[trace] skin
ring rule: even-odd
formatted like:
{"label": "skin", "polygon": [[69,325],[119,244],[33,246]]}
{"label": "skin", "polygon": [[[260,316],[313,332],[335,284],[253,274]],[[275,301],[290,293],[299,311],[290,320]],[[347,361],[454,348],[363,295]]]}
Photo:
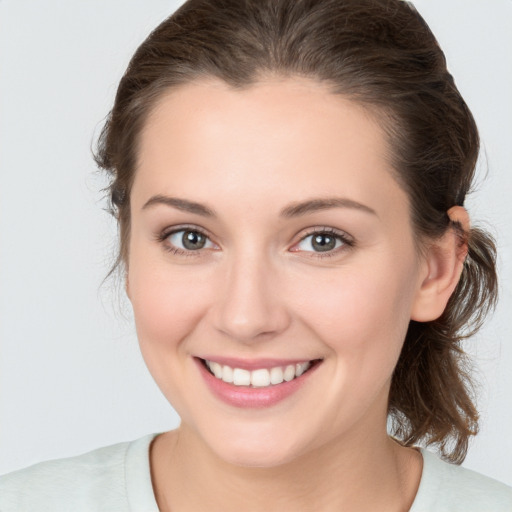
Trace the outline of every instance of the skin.
{"label": "skin", "polygon": [[[411,318],[422,321],[440,316],[456,284],[464,256],[451,230],[422,255],[418,253],[410,220],[408,197],[393,177],[386,138],[376,118],[348,99],[330,94],[320,83],[298,78],[272,78],[238,92],[213,79],[180,86],[161,98],[141,132],[138,164],[131,194],[132,215],[127,267],[127,291],[132,303],[142,354],[153,377],[182,420],[178,430],[158,436],[151,449],[152,482],[161,511],[201,510],[392,511],[409,510],[417,490],[423,465],[420,453],[394,443],[386,434],[387,403],[391,378]],[[219,401],[204,384],[193,357],[211,357],[321,359],[321,364],[296,393],[274,406],[262,409],[240,409]],[[159,235],[182,225],[203,230],[209,237],[205,248],[185,254],[172,253],[172,240]],[[307,199],[346,198],[373,211],[347,206],[326,208],[293,217],[280,216],[282,209]],[[315,252],[310,243],[311,230],[331,228],[350,239],[329,254]],[[161,203],[146,204],[157,195],[197,202],[214,211],[216,216],[204,216]],[[468,220],[463,209],[451,212],[461,222]]]}

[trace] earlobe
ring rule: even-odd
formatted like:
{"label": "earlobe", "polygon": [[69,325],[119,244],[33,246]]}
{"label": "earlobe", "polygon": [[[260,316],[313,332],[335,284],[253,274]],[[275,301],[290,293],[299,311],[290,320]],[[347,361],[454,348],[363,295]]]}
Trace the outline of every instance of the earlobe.
{"label": "earlobe", "polygon": [[411,319],[420,322],[433,321],[440,317],[444,311],[449,300],[459,281],[467,251],[467,238],[470,228],[469,215],[463,207],[456,206],[447,211],[451,222],[450,226],[440,238],[433,241],[426,254],[424,263],[425,267],[424,277],[416,296],[411,313]]}

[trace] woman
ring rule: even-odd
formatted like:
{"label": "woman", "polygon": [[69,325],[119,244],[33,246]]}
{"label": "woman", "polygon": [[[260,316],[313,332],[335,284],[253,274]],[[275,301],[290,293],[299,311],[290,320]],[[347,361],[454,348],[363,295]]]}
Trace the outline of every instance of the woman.
{"label": "woman", "polygon": [[[137,50],[119,86],[115,104],[100,138],[96,162],[111,174],[111,204],[120,226],[119,266],[124,269],[127,294],[132,303],[142,354],[155,380],[183,421],[177,430],[102,449],[77,458],[48,462],[2,478],[0,510],[390,510],[511,510],[511,488],[457,466],[465,457],[469,437],[477,433],[478,419],[459,341],[477,328],[496,297],[495,248],[489,235],[472,227],[463,202],[471,184],[478,153],[478,135],[473,118],[446,69],[444,57],[428,27],[410,5],[398,0],[191,0],[157,28]],[[447,462],[420,448],[431,444]]]}

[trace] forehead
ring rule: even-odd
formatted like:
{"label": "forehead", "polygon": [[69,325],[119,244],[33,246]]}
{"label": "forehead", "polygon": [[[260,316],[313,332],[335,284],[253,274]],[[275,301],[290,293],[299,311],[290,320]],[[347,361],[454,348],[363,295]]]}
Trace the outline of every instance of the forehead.
{"label": "forehead", "polygon": [[187,84],[170,91],[159,100],[148,117],[141,135],[134,191],[141,198],[156,193],[193,194],[198,201],[211,198],[213,192],[225,195],[231,191],[235,197],[251,198],[272,197],[282,202],[286,195],[309,196],[328,196],[339,193],[363,202],[390,192],[394,200],[404,198],[393,176],[386,137],[376,115],[345,97],[332,94],[326,86],[308,79],[290,78],[263,81],[244,89],[235,89],[220,81],[212,80]]}

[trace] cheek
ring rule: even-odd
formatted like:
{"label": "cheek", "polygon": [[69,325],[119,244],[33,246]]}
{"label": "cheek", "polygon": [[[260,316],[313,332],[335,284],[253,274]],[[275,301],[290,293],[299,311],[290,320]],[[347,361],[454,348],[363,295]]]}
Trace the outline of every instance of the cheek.
{"label": "cheek", "polygon": [[386,414],[387,400],[392,375],[401,351],[409,323],[411,303],[414,295],[414,268],[408,275],[403,265],[398,272],[391,272],[392,267],[375,265],[371,266],[353,267],[322,283],[310,283],[308,300],[300,304],[303,321],[330,351],[330,385],[325,390],[325,402],[339,405],[329,410],[331,425],[350,425],[368,411],[374,410]]}
{"label": "cheek", "polygon": [[[132,258],[129,273],[130,294],[139,344],[142,356],[150,373],[166,398],[173,406],[183,420],[194,423],[189,414],[190,406],[189,402],[190,392],[193,387],[183,383],[190,382],[190,365],[187,341],[197,328],[207,309],[211,299],[210,282],[205,276],[196,275],[191,279],[190,270],[175,268],[171,270],[170,265],[151,263],[150,260]],[[138,262],[143,262],[139,267]]]}
{"label": "cheek", "polygon": [[395,363],[401,349],[410,318],[411,306],[415,289],[414,268],[396,264],[396,272],[391,265],[378,264],[374,261],[372,265],[364,265],[339,270],[336,276],[326,276],[325,280],[316,280],[306,284],[298,294],[304,298],[299,305],[304,320],[333,351],[342,353],[348,357],[360,360],[378,360]]}
{"label": "cheek", "polygon": [[207,276],[197,275],[191,276],[190,269],[183,267],[173,268],[160,262],[152,262],[148,259],[132,257],[129,272],[129,285],[130,297],[134,313],[138,337],[142,350],[147,346],[158,347],[162,349],[177,345],[187,336],[202,317],[210,301],[211,290],[210,281]]}

